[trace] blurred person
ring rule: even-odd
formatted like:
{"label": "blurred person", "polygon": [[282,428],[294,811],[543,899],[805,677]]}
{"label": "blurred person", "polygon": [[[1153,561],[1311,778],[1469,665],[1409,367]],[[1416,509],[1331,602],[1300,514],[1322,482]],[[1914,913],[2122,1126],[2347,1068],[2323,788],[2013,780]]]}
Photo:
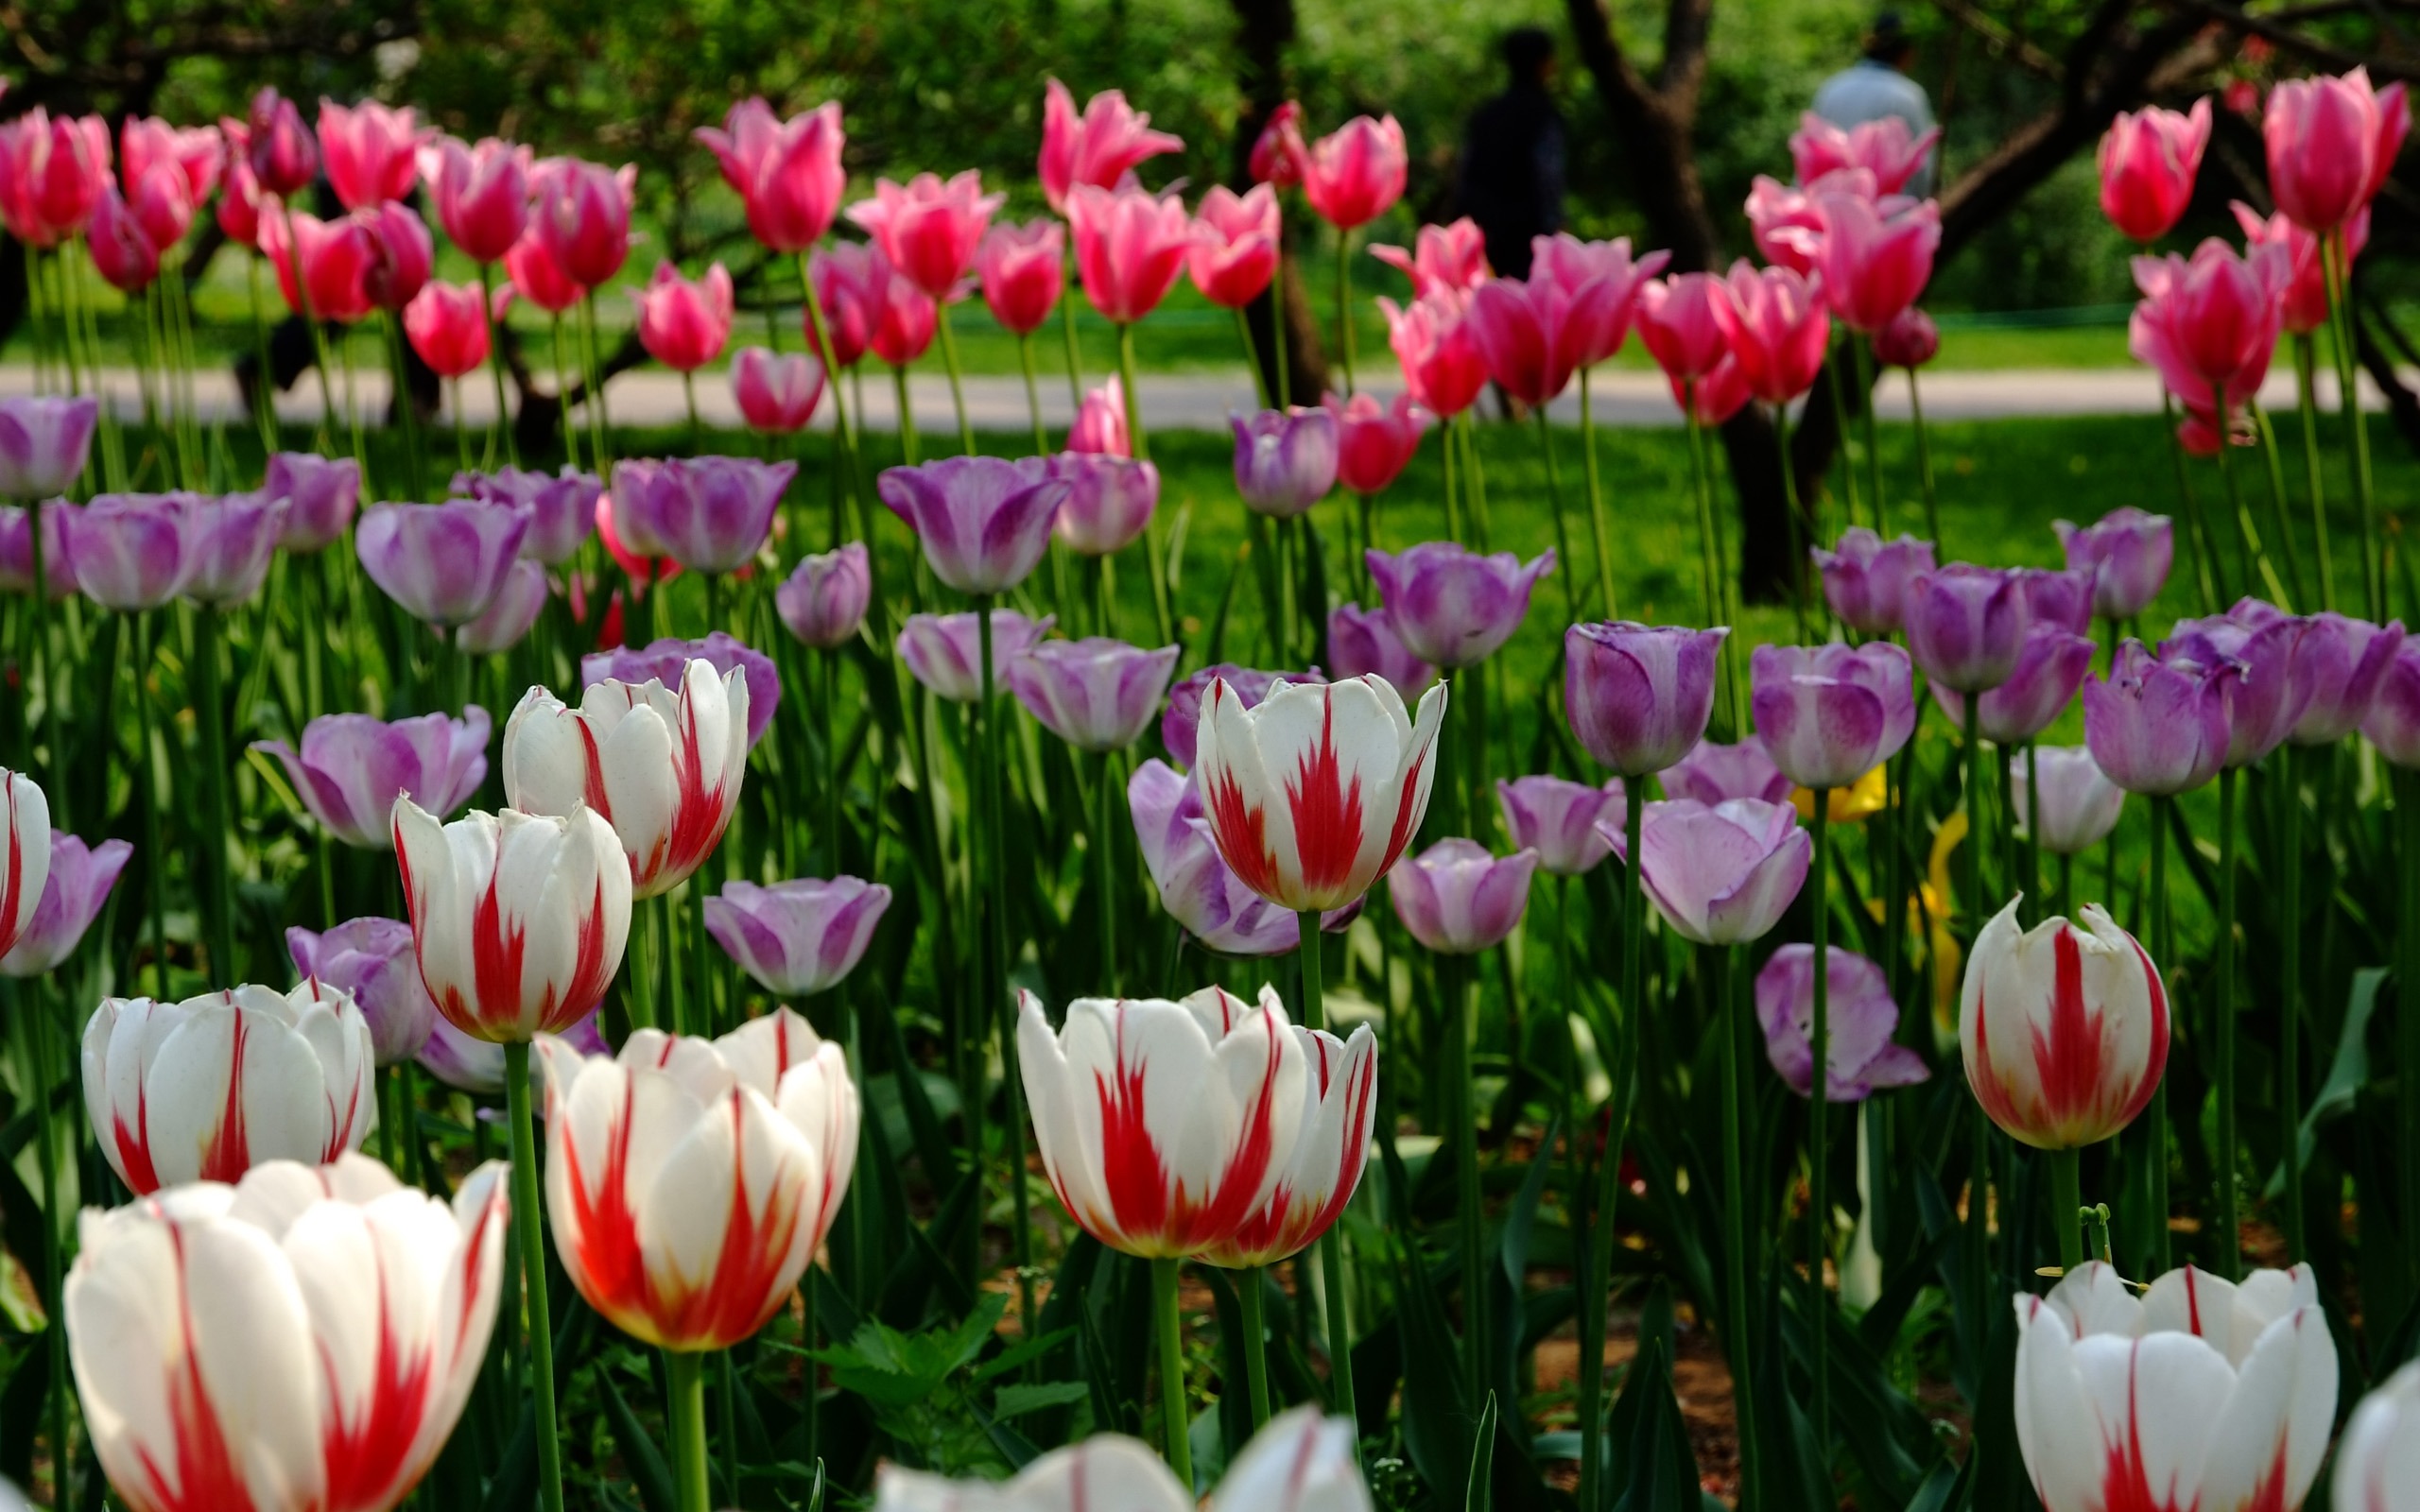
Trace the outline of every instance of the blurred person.
{"label": "blurred person", "polygon": [[1489,264],[1497,276],[1526,279],[1531,268],[1531,239],[1563,229],[1567,129],[1547,89],[1555,65],[1553,40],[1544,28],[1524,25],[1506,33],[1499,49],[1510,76],[1506,89],[1476,109],[1466,128],[1457,195],[1460,212],[1470,216],[1481,230]]}
{"label": "blurred person", "polygon": [[[1858,61],[1829,77],[1818,88],[1811,105],[1812,112],[1843,130],[1873,121],[1894,117],[1904,122],[1913,138],[1931,130],[1936,123],[1927,90],[1907,74],[1916,48],[1897,9],[1883,9],[1877,16]],[[1937,146],[1904,188],[1906,193],[1920,199],[1932,194],[1938,160]]]}

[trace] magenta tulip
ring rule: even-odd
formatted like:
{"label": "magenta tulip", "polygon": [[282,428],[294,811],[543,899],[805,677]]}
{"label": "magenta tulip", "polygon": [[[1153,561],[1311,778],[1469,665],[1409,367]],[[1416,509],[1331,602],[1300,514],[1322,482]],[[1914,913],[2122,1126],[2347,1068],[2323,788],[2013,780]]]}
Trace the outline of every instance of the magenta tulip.
{"label": "magenta tulip", "polygon": [[1921,296],[1930,277],[1941,237],[1940,208],[1930,200],[1901,208],[1841,193],[1825,193],[1817,198],[1824,226],[1821,273],[1824,297],[1835,314],[1854,330],[1870,335],[1886,327]]}
{"label": "magenta tulip", "polygon": [[306,300],[313,318],[343,324],[357,322],[376,308],[365,285],[369,268],[383,258],[382,246],[365,222],[349,215],[327,223],[297,210],[262,223],[259,248],[272,267],[287,307],[299,315]]}
{"label": "magenta tulip", "polygon": [[419,621],[446,627],[467,624],[486,610],[502,587],[529,527],[529,517],[510,506],[476,500],[454,500],[433,505],[381,503],[364,509],[355,532],[355,554],[372,581]]}
{"label": "magenta tulip", "polygon": [[679,371],[689,373],[718,357],[729,338],[735,309],[734,287],[728,271],[717,261],[699,281],[686,278],[670,262],[660,262],[646,287],[628,291],[636,308],[638,333],[643,346],[654,359]]}
{"label": "magenta tulip", "polygon": [[1301,137],[1302,108],[1298,101],[1288,99],[1280,103],[1262,118],[1260,129],[1248,155],[1247,172],[1255,183],[1267,183],[1281,189],[1295,186],[1301,181],[1303,161],[1308,151]]}
{"label": "magenta tulip", "polygon": [[50,833],[48,868],[32,912],[0,957],[0,977],[29,978],[46,975],[69,958],[103,907],[133,850],[129,841],[109,838],[90,848],[81,838],[54,830]]}
{"label": "magenta tulip", "polygon": [[[1446,225],[1426,224],[1418,229],[1411,250],[1390,245],[1373,245],[1367,249],[1374,258],[1402,272],[1409,280],[1414,300],[1435,291],[1468,293],[1494,276],[1486,256],[1484,236],[1477,223],[1467,215]],[[1541,245],[1566,239],[1575,247],[1606,245],[1579,243],[1575,238],[1541,238]],[[1627,241],[1619,244],[1626,261]]]}
{"label": "magenta tulip", "polygon": [[451,137],[441,137],[433,145],[433,171],[427,173],[439,223],[454,245],[475,263],[491,265],[500,262],[521,238],[529,219],[530,149],[490,136],[471,145]]}
{"label": "magenta tulip", "polygon": [[365,232],[367,254],[361,272],[361,292],[371,307],[399,316],[429,283],[434,267],[434,243],[428,230],[417,213],[405,204],[391,201],[355,213],[353,217]]}
{"label": "magenta tulip", "polygon": [[1624,343],[1636,313],[1638,300],[1649,284],[1669,263],[1669,253],[1659,249],[1634,260],[1628,237],[1591,243],[1563,232],[1533,238],[1531,283],[1550,284],[1562,289],[1566,301],[1564,318],[1567,328],[1560,338],[1579,369],[1588,369],[1613,356]]}
{"label": "magenta tulip", "polygon": [[1552,548],[1524,565],[1512,552],[1481,556],[1453,541],[1431,541],[1393,555],[1372,548],[1365,553],[1368,568],[1392,623],[1407,647],[1422,659],[1451,669],[1473,665],[1495,654],[1517,629],[1528,612],[1534,583],[1557,565]]}
{"label": "magenta tulip", "polygon": [[569,158],[543,161],[533,172],[532,188],[536,199],[531,229],[557,268],[580,288],[595,291],[620,272],[630,250],[631,204],[638,168],[632,163],[614,170],[597,163]]}
{"label": "magenta tulip", "polygon": [[505,253],[503,264],[512,291],[538,308],[554,316],[575,309],[586,295],[586,290],[561,268],[532,225]]}
{"label": "magenta tulip", "polygon": [[476,284],[451,284],[431,280],[403,311],[403,326],[414,352],[441,378],[459,378],[485,364],[490,351],[490,338],[483,293]]}
{"label": "magenta tulip", "polygon": [[1827,356],[1830,329],[1829,316],[1820,299],[1820,285],[1785,267],[1758,269],[1743,259],[1735,263],[1727,281],[1735,314],[1732,347],[1753,395],[1769,404],[1783,404],[1808,391]]}
{"label": "magenta tulip", "polygon": [[733,359],[731,373],[735,400],[748,426],[763,435],[794,434],[807,426],[823,393],[826,374],[821,362],[810,353],[776,353],[764,347],[751,346],[741,349]]}
{"label": "magenta tulip", "polygon": [[2358,66],[2343,76],[2282,80],[2271,91],[2261,117],[2270,181],[2279,211],[2315,235],[2333,232],[2374,199],[2391,173],[2410,125],[2409,97],[2401,81],[2376,91],[2365,69]]}
{"label": "magenta tulip", "polygon": [[1677,383],[1695,382],[1710,375],[1732,352],[1737,317],[1729,287],[1720,277],[1708,273],[1685,273],[1650,284],[1640,296],[1637,318],[1640,336],[1659,367]]}
{"label": "magenta tulip", "polygon": [[1617,777],[1598,787],[1549,775],[1530,775],[1510,782],[1498,779],[1495,787],[1507,832],[1515,846],[1536,853],[1539,866],[1549,874],[1567,877],[1587,873],[1613,852],[1613,833],[1617,833],[1625,819],[1625,783]]}
{"label": "magenta tulip", "polygon": [[2007,572],[1955,562],[1947,566],[1916,573],[1907,580],[1903,614],[1910,654],[1930,679],[1963,692],[1983,692],[2003,682],[2014,668],[2030,616],[2019,582]]}
{"label": "magenta tulip", "polygon": [[1928,365],[1939,352],[1941,341],[1939,330],[1932,318],[1920,308],[1910,304],[1878,331],[1871,333],[1870,339],[1876,361],[1883,366],[1912,369]]}
{"label": "magenta tulip", "polygon": [[2235,412],[2256,395],[2273,353],[2282,317],[2282,297],[2291,274],[2289,252],[2275,244],[2255,247],[2242,257],[2217,238],[2204,239],[2189,261],[2173,253],[2164,259],[2135,258],[2135,278],[2144,296],[2130,319],[2129,352],[2156,369],[2169,390],[2188,404],[2210,409],[2221,401]]}
{"label": "magenta tulip", "polygon": [[387,723],[358,713],[323,715],[305,726],[299,751],[280,741],[254,742],[251,748],[279,759],[297,796],[332,837],[356,849],[391,850],[391,813],[398,796],[407,796],[439,818],[468,801],[487,776],[491,717],[485,708],[466,706],[458,720],[438,712]]}
{"label": "magenta tulip", "polygon": [[1863,635],[1889,635],[1903,627],[1905,586],[1916,573],[1931,571],[1935,567],[1933,543],[1904,535],[1887,543],[1866,526],[1851,526],[1841,535],[1832,551],[1810,547],[1810,555],[1819,571],[1827,606],[1850,628]]}
{"label": "magenta tulip", "polygon": [[1471,294],[1465,320],[1489,374],[1513,400],[1533,407],[1547,404],[1563,392],[1580,363],[1576,340],[1582,332],[1573,319],[1571,295],[1560,284],[1543,277],[1530,280],[1491,279]]}
{"label": "magenta tulip", "polygon": [[1340,438],[1337,418],[1326,409],[1296,406],[1288,410],[1267,409],[1230,417],[1235,438],[1234,470],[1237,490],[1248,508],[1280,520],[1300,517],[1333,489],[1340,463]]}
{"label": "magenta tulip", "polygon": [[977,249],[976,268],[982,298],[1002,327],[1020,336],[1029,335],[1044,323],[1063,294],[1063,228],[1056,220],[1037,219],[1022,227],[1004,223],[990,227]]}
{"label": "magenta tulip", "polygon": [[[2289,272],[2280,310],[2282,329],[2298,335],[2308,335],[2329,323],[2330,312],[2326,265],[2319,237],[2298,225],[2281,212],[2264,217],[2239,200],[2230,205],[2246,239],[2247,249],[2273,246],[2282,249]],[[2357,259],[2367,245],[2371,216],[2366,205],[2347,218],[2338,229],[2345,263]]]}
{"label": "magenta tulip", "polygon": [[1099,314],[1115,324],[1131,324],[1155,310],[1185,268],[1187,257],[1197,239],[1193,223],[1177,196],[1159,197],[1134,187],[1113,190],[1080,184],[1071,194],[1068,209],[1083,291]]}
{"label": "magenta tulip", "polygon": [[858,637],[872,597],[870,556],[863,542],[851,541],[829,553],[805,556],[775,592],[775,608],[785,626],[802,644],[817,649],[832,650]]}
{"label": "magenta tulip", "polygon": [[[951,702],[973,703],[982,696],[980,627],[973,611],[945,615],[925,613],[909,615],[894,642],[895,650],[918,682],[937,696]],[[995,687],[1006,684],[1009,663],[1041,640],[1055,620],[1051,615],[1035,622],[1011,610],[991,610],[993,681]]]}
{"label": "magenta tulip", "polygon": [[1571,626],[1564,634],[1566,715],[1576,739],[1597,761],[1628,780],[1652,775],[1678,762],[1701,742],[1713,707],[1719,649],[1729,628],[1704,630],[1610,622]]}
{"label": "magenta tulip", "polygon": [[1437,667],[1407,648],[1387,611],[1346,603],[1332,609],[1327,623],[1327,654],[1338,677],[1376,676],[1388,680],[1405,698],[1415,698],[1437,676]]}
{"label": "magenta tulip", "polygon": [[842,243],[815,250],[809,260],[809,273],[832,350],[825,353],[812,319],[804,322],[811,351],[823,357],[830,369],[854,369],[870,346],[875,330],[883,318],[890,286],[895,282],[926,305],[931,302],[896,275],[886,257],[872,244]]}
{"label": "magenta tulip", "polygon": [[95,269],[105,282],[123,294],[137,294],[147,288],[160,273],[162,249],[114,185],[105,183],[82,232]]}
{"label": "magenta tulip", "polygon": [[971,271],[983,233],[1005,196],[982,194],[979,173],[970,168],[945,181],[933,173],[918,174],[904,187],[888,179],[877,180],[874,198],[848,206],[847,216],[865,230],[896,269],[931,300],[946,302],[960,280]]}
{"label": "magenta tulip", "polygon": [[1054,515],[1071,491],[1068,483],[1049,475],[1046,460],[1032,457],[1016,463],[986,456],[963,456],[886,470],[879,477],[878,490],[882,502],[915,531],[934,574],[946,585],[968,594],[994,594],[1015,587],[1032,571],[1046,548]]}
{"label": "magenta tulip", "polygon": [[1256,184],[1240,198],[1223,185],[1214,185],[1200,202],[1186,263],[1191,279],[1203,297],[1222,307],[1239,310],[1260,297],[1270,285],[1279,257],[1280,215],[1274,191],[1267,184]]}
{"label": "magenta tulip", "polygon": [[250,168],[263,193],[287,199],[308,186],[320,169],[320,155],[317,139],[303,122],[296,106],[271,86],[264,86],[252,96],[245,124],[245,149]]}
{"label": "magenta tulip", "polygon": [[734,104],[721,129],[700,128],[693,135],[716,153],[725,181],[743,198],[749,228],[759,243],[774,252],[795,254],[813,247],[830,228],[845,188],[846,174],[840,159],[844,141],[841,106],[835,100],[782,122],[760,96]]}
{"label": "magenta tulip", "polygon": [[[1893,1041],[1899,1016],[1881,968],[1868,957],[1836,947],[1827,947],[1825,958],[1827,989],[1825,1097],[1830,1102],[1860,1102],[1879,1090],[1916,1084],[1927,1079],[1930,1072],[1915,1051]],[[1756,976],[1754,993],[1769,1061],[1787,1086],[1802,1097],[1812,1096],[1814,946],[1794,942],[1778,947]]]}
{"label": "magenta tulip", "polygon": [[1737,799],[1712,807],[1685,799],[1646,804],[1637,863],[1641,885],[1665,922],[1683,937],[1698,944],[1723,945],[1752,941],[1772,930],[1803,886],[1812,857],[1811,842],[1791,806]]}
{"label": "magenta tulip", "polygon": [[349,109],[323,97],[320,108],[318,132],[326,175],[339,201],[349,210],[371,209],[409,196],[419,177],[419,151],[425,133],[416,129],[413,109],[391,109],[374,100],[366,100]]}
{"label": "magenta tulip", "polygon": [[1890,115],[1843,129],[1810,112],[1802,113],[1799,130],[1793,133],[1789,144],[1797,180],[1801,185],[1813,185],[1827,175],[1846,169],[1862,169],[1874,175],[1875,195],[1899,195],[1919,173],[1942,133],[1937,127],[1916,136],[1905,121]]}
{"label": "magenta tulip", "polygon": [[1692,800],[1711,807],[1735,799],[1751,799],[1771,804],[1787,802],[1795,784],[1780,771],[1760,739],[1751,738],[1731,745],[1701,740],[1687,754],[1656,775],[1668,799]]}
{"label": "magenta tulip", "polygon": [[1155,464],[1105,454],[1069,450],[1049,460],[1048,473],[1067,485],[1067,493],[1056,514],[1055,530],[1062,541],[1080,556],[1103,557],[1115,554],[1140,539],[1155,511],[1160,493],[1160,475]]}
{"label": "magenta tulip", "polygon": [[1417,450],[1419,442],[1433,417],[1406,394],[1399,394],[1391,405],[1382,405],[1374,396],[1364,392],[1341,402],[1333,393],[1324,397],[1323,404],[1336,418],[1339,434],[1338,478],[1348,490],[1366,497],[1382,492],[1401,474]]}
{"label": "magenta tulip", "polygon": [[1111,189],[1148,158],[1183,149],[1182,138],[1149,129],[1150,114],[1132,111],[1122,92],[1114,89],[1094,94],[1079,116],[1070,92],[1055,77],[1046,83],[1043,140],[1036,171],[1051,209],[1065,215],[1071,192],[1080,184]]}
{"label": "magenta tulip", "polygon": [[1876,194],[1871,173],[1860,169],[1836,170],[1812,186],[1786,184],[1766,175],[1755,176],[1743,208],[1757,249],[1769,264],[1806,275],[1813,275],[1821,266],[1824,227],[1817,200],[1822,193],[1842,191],[1874,198]]}
{"label": "magenta tulip", "polygon": [[1537,850],[1526,849],[1499,858],[1473,840],[1458,837],[1439,841],[1419,854],[1403,858],[1388,873],[1390,891],[1396,914],[1415,939],[1442,954],[1473,954],[1502,943],[1519,924],[1527,906],[1531,878],[1540,864]]}
{"label": "magenta tulip", "polygon": [[[2091,640],[2053,622],[2036,620],[2027,628],[2014,667],[2005,680],[1979,696],[1975,725],[1981,737],[2004,746],[2024,744],[2035,738],[2065,713],[2090,669],[2095,646]],[[1933,696],[1953,723],[1963,725],[1965,696],[1939,681],[1931,683]]]}
{"label": "magenta tulip", "polygon": [[1100,753],[1122,749],[1139,739],[1156,713],[1182,649],[1175,644],[1150,651],[1111,638],[1094,637],[1079,641],[1046,640],[1007,662],[1007,685],[1021,705],[1046,729],[1080,750]]}
{"label": "magenta tulip", "polygon": [[1406,309],[1382,297],[1377,302],[1390,324],[1390,344],[1403,374],[1406,396],[1439,417],[1449,419],[1468,409],[1489,380],[1489,369],[1462,296],[1446,290],[1421,297]]}
{"label": "magenta tulip", "polygon": [[2083,688],[2085,739],[2094,760],[2114,783],[2128,791],[2164,798],[2200,787],[2217,774],[2228,754],[2232,708],[2243,669],[2232,661],[2214,664],[2157,658],[2135,640],[2121,645],[2108,677],[2087,679]]}
{"label": "magenta tulip", "polygon": [[2100,145],[2100,206],[2119,232],[2137,243],[2150,244],[2170,232],[2187,208],[2212,124],[2209,101],[2204,96],[2195,101],[2188,114],[2150,106],[2137,112],[2118,112]]}
{"label": "magenta tulip", "polygon": [[108,125],[98,115],[55,117],[37,104],[15,120],[0,125],[0,206],[10,232],[32,248],[51,248],[81,232],[108,184],[111,154]]}
{"label": "magenta tulip", "polygon": [[1333,133],[1307,145],[1299,165],[1305,198],[1315,212],[1340,231],[1351,231],[1383,215],[1403,195],[1408,174],[1408,153],[1404,133],[1392,113],[1379,120],[1358,115]]}
{"label": "magenta tulip", "polygon": [[1132,452],[1121,384],[1115,380],[1085,390],[1069,431],[1066,448],[1069,453],[1131,457]]}

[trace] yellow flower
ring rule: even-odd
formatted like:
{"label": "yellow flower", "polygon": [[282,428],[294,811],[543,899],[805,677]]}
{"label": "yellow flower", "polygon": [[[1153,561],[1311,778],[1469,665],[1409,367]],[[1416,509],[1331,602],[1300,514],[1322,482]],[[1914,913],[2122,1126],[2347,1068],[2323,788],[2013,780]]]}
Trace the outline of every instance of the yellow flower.
{"label": "yellow flower", "polygon": [[[1836,824],[1858,822],[1887,807],[1887,782],[1885,766],[1878,765],[1866,773],[1852,786],[1831,789],[1827,814],[1829,822]],[[1803,821],[1811,821],[1813,816],[1813,796],[1810,790],[1801,787],[1792,790],[1791,801]]]}

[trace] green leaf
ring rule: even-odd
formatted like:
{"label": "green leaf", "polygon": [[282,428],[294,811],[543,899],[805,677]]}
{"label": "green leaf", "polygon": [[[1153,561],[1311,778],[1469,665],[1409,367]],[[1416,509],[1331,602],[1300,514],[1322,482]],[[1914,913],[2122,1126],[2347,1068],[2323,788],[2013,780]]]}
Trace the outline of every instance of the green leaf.
{"label": "green leaf", "polygon": [[[2320,1127],[2351,1110],[2360,1089],[2370,1078],[2365,1034],[2388,973],[2384,969],[2373,968],[2356,971],[2343,1022],[2326,1079],[2306,1111],[2297,1137],[2303,1169],[2309,1169]],[[2263,1200],[2275,1200],[2283,1192],[2285,1178],[2282,1161],[2270,1175],[2263,1193]]]}
{"label": "green leaf", "polygon": [[1488,1512],[1492,1504],[1490,1486],[1497,1415],[1497,1398],[1492,1389],[1488,1394],[1474,1434],[1470,1457],[1470,1468],[1464,1501],[1465,1512]]}
{"label": "green leaf", "polygon": [[1073,1405],[1087,1400],[1091,1387],[1084,1382],[1052,1382],[1028,1384],[1018,1383],[1001,1386],[995,1396],[993,1411],[994,1418],[1005,1420],[1045,1408]]}
{"label": "green leaf", "polygon": [[668,1465],[615,1383],[613,1370],[602,1366],[594,1373],[604,1399],[608,1422],[618,1452],[648,1512],[673,1512],[679,1503]]}

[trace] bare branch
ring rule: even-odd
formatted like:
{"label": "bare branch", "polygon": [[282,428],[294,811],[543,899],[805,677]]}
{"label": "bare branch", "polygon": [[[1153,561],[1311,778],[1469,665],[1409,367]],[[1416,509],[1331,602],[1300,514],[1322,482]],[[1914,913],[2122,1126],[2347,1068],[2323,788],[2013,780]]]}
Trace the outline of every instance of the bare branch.
{"label": "bare branch", "polygon": [[2021,68],[2054,81],[2062,77],[2063,70],[2060,61],[2028,40],[2014,35],[2006,26],[1965,0],[1933,0],[1937,9],[1990,44],[1996,53],[2012,58]]}

